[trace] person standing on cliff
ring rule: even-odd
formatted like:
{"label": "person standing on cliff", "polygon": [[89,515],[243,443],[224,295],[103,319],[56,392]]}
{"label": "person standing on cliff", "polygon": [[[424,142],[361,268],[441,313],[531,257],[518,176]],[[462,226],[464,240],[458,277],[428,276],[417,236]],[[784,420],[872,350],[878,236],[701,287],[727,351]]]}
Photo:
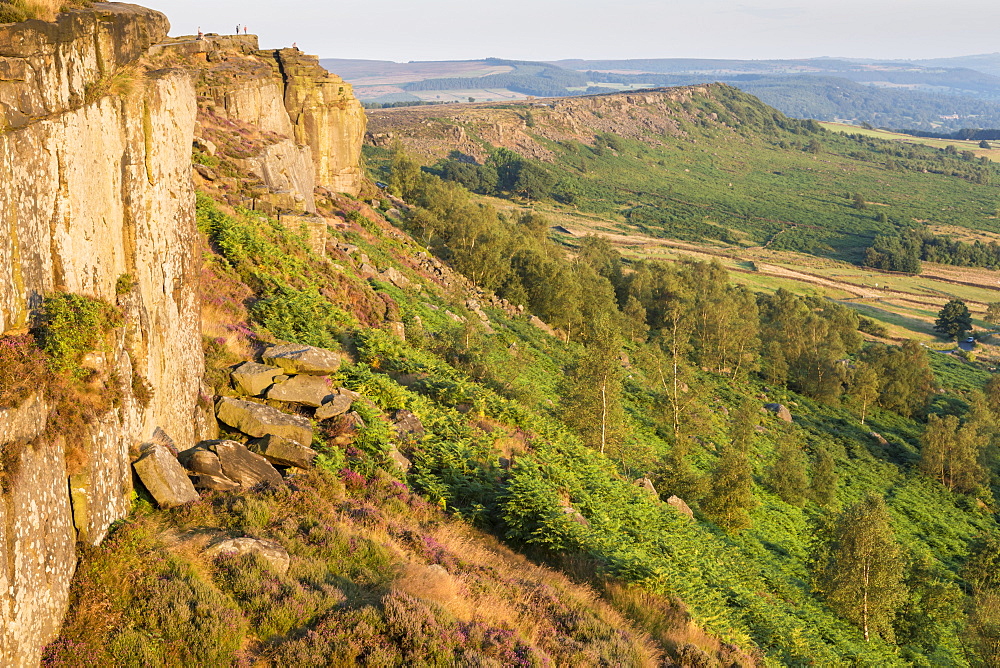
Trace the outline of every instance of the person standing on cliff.
{"label": "person standing on cliff", "polygon": [[245,26],[243,26],[243,31],[245,36],[247,33],[247,27]]}
{"label": "person standing on cliff", "polygon": [[240,24],[237,24],[236,33],[236,35],[239,35],[240,33]]}
{"label": "person standing on cliff", "polygon": [[203,38],[203,33],[200,28],[199,26],[198,28],[197,39],[200,40],[204,39]]}

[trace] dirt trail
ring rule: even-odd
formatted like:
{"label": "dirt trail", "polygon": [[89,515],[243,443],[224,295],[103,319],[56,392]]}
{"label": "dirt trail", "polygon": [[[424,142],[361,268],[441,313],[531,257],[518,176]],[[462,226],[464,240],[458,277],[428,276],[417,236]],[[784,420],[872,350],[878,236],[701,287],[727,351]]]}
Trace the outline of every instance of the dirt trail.
{"label": "dirt trail", "polygon": [[[869,287],[846,281],[842,281],[762,261],[749,257],[754,249],[747,249],[743,257],[721,248],[714,248],[692,243],[666,239],[653,238],[639,234],[616,233],[593,229],[585,229],[563,222],[562,226],[578,237],[590,234],[604,238],[620,247],[637,248],[660,247],[681,250],[695,257],[726,259],[735,262],[753,261],[755,270],[728,266],[729,271],[748,274],[756,274],[788,279],[841,291],[853,295],[855,299],[889,302],[902,302],[913,307],[937,309],[949,299],[944,293],[939,297],[898,290]],[[936,273],[926,276],[941,283],[978,287],[987,287]],[[985,309],[986,303],[973,300],[965,300],[970,307]]]}

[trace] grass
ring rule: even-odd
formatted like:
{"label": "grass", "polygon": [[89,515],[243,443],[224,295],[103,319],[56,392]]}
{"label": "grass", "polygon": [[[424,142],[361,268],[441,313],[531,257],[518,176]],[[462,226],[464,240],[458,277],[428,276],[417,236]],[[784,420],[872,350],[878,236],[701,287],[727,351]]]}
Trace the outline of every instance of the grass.
{"label": "grass", "polygon": [[878,129],[869,129],[847,124],[828,122],[820,122],[821,126],[831,131],[846,134],[856,134],[869,137],[915,144],[932,147],[938,149],[944,149],[948,146],[953,146],[962,151],[966,150],[971,151],[978,157],[986,157],[993,161],[1000,160],[1000,147],[987,149],[980,148],[978,140],[957,140],[922,137]]}
{"label": "grass", "polygon": [[[139,513],[88,554],[73,587],[71,612],[60,638],[47,648],[43,666],[77,666],[82,661],[116,665],[151,662],[163,665],[226,665],[248,661],[257,665],[349,665],[362,660],[387,665],[441,665],[474,661],[518,665],[627,663],[652,666],[659,655],[646,639],[592,593],[548,569],[531,564],[494,541],[449,519],[399,482],[380,475],[353,481],[347,488],[334,473],[314,471],[298,479],[292,490],[259,491],[238,496],[216,496],[168,514]],[[193,545],[171,538],[190,527],[234,534],[266,535],[288,549],[293,563],[287,575],[277,574],[257,556],[208,559]]]}
{"label": "grass", "polygon": [[93,3],[89,0],[3,0],[0,4],[0,24],[21,22],[32,19],[40,19],[50,21],[54,19],[56,14],[71,9],[91,6]]}

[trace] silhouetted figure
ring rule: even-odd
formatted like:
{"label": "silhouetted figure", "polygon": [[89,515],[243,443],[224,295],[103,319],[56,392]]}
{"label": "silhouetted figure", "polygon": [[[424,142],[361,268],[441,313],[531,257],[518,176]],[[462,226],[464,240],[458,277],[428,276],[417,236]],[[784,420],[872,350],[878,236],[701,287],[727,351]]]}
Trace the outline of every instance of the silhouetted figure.
{"label": "silhouetted figure", "polygon": [[236,30],[236,34],[239,35],[240,33],[240,24],[237,24]]}

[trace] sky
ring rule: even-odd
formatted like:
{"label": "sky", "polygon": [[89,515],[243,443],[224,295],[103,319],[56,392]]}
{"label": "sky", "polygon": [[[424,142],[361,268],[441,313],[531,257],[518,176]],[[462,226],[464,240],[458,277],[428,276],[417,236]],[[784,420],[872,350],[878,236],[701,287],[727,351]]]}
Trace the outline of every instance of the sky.
{"label": "sky", "polygon": [[683,0],[508,0],[489,2],[478,0],[367,0],[344,3],[290,0],[132,0],[164,12],[171,19],[172,35],[194,34],[197,30],[232,34],[240,23],[259,36],[262,49],[293,45],[320,57],[405,61],[418,60],[462,60],[495,57],[524,60],[658,58],[681,57],[759,59],[831,56],[888,59],[922,59],[999,52],[1000,1],[992,0]]}

